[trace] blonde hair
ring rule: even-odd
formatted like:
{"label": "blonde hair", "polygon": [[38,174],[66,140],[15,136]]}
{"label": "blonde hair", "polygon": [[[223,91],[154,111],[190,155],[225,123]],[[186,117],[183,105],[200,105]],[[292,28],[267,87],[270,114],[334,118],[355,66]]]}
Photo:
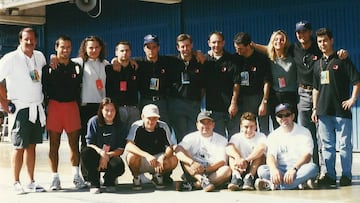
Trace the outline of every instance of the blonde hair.
{"label": "blonde hair", "polygon": [[282,35],[284,38],[285,43],[284,44],[284,52],[283,54],[285,58],[288,54],[289,49],[290,45],[289,39],[285,31],[281,30],[276,30],[278,31],[274,31],[271,36],[267,47],[268,56],[271,61],[275,61],[277,56],[275,50],[274,45],[275,37],[278,35]]}

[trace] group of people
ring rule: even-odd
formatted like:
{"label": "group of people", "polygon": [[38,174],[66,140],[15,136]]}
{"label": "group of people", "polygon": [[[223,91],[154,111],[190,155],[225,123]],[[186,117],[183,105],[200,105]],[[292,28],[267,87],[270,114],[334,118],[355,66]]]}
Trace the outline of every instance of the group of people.
{"label": "group of people", "polygon": [[[70,157],[73,174],[73,182],[76,188],[90,187],[91,193],[100,193],[100,172],[105,172],[103,184],[108,191],[114,191],[117,177],[126,171],[122,154],[133,175],[133,189],[138,190],[142,188],[141,174],[152,173],[152,181],[158,189],[172,182],[171,175],[179,160],[184,172],[181,183],[176,186],[180,190],[203,189],[208,192],[227,183],[230,190],[263,190],[314,187],[313,181],[318,178],[318,186],[336,186],[335,156],[336,152],[336,136],[340,134],[340,154],[342,167],[341,186],[351,185],[352,144],[351,140],[352,132],[351,109],[359,96],[360,76],[344,50],[335,51],[333,47],[334,41],[331,31],[324,27],[316,32],[316,41],[312,36],[312,27],[308,21],[296,22],[295,31],[298,41],[292,46],[284,30],[274,31],[267,46],[254,43],[248,33],[238,32],[233,39],[236,53],[232,54],[224,50],[225,40],[223,34],[217,31],[210,33],[208,40],[209,52],[205,54],[194,52],[191,35],[181,33],[176,39],[176,47],[180,54],[173,56],[161,56],[159,37],[150,34],[145,36],[143,46],[145,58],[131,58],[131,43],[122,40],[116,44],[115,57],[110,64],[106,59],[106,45],[98,36],[90,36],[84,39],[80,46],[78,57],[71,59],[72,43],[70,37],[62,35],[55,42],[56,55],[51,56],[48,65],[43,54],[36,50],[37,34],[33,28],[25,28],[20,31],[18,48],[4,56],[0,61],[0,81],[5,79],[6,87],[0,86],[0,101],[9,118],[8,128],[15,149],[12,159],[15,192],[21,194],[26,192],[20,182],[20,173],[24,158],[30,181],[28,191],[44,191],[43,187],[36,183],[34,177],[36,144],[41,143],[45,125],[48,134],[50,166],[53,175],[50,190],[60,190],[61,186],[58,170],[60,137],[63,131],[67,133],[70,150]],[[269,117],[272,121],[274,130],[270,134]],[[349,95],[351,85],[353,92]]]}

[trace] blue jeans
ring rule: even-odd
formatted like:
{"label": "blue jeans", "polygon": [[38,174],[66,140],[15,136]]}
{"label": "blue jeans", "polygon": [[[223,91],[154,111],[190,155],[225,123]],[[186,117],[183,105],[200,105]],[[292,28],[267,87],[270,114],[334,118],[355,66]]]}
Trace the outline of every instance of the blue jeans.
{"label": "blue jeans", "polygon": [[344,118],[332,116],[318,116],[319,124],[319,135],[322,141],[322,152],[328,176],[336,180],[336,172],[335,168],[336,158],[336,138],[339,137],[339,142],[340,158],[342,170],[342,176],[345,176],[351,179],[352,177],[352,151],[353,147],[352,142],[352,120],[348,118]]}
{"label": "blue jeans", "polygon": [[189,133],[196,131],[196,122],[197,116],[200,111],[200,101],[194,101],[185,99],[175,98],[169,98],[168,101],[168,111],[170,119],[170,124],[173,128],[174,129],[176,138],[178,143],[180,143],[184,136]]}
{"label": "blue jeans", "polygon": [[[241,114],[245,112],[251,112],[255,114],[256,115],[258,115],[258,110],[260,105],[262,101],[263,95],[262,94],[258,94],[254,95],[247,95],[242,97],[239,106],[239,111],[241,106]],[[267,115],[263,116],[257,116],[258,120],[259,127],[260,132],[265,133],[263,134],[268,135],[269,133],[269,107],[267,110]]]}
{"label": "blue jeans", "polygon": [[[316,164],[312,163],[308,163],[301,166],[296,173],[296,176],[292,184],[287,184],[283,183],[280,185],[278,185],[276,189],[286,190],[291,189],[297,188],[299,184],[301,184],[305,182],[310,179],[314,179],[318,174],[318,168]],[[263,165],[258,168],[257,174],[258,173],[259,178],[270,180],[270,169],[268,165]],[[283,177],[287,170],[285,167],[278,167],[278,168]]]}
{"label": "blue jeans", "polygon": [[214,131],[218,133],[223,136],[229,140],[232,135],[239,132],[240,130],[240,113],[238,112],[234,117],[230,119],[229,116],[228,112],[216,112],[212,111],[212,116],[215,122],[215,126]]}
{"label": "blue jeans", "polygon": [[314,122],[313,123],[311,119],[312,111],[312,105],[313,107],[312,100],[312,90],[309,90],[299,87],[298,92],[299,96],[298,111],[298,121],[299,125],[301,125],[307,128],[311,133],[313,141],[314,146],[313,151],[313,162],[319,166],[320,168],[319,153],[319,148],[317,135],[316,126]]}
{"label": "blue jeans", "polygon": [[136,121],[140,119],[140,114],[139,109],[135,106],[120,106],[119,109],[119,113],[121,121],[126,125],[126,128],[127,132],[128,132],[132,124]]}

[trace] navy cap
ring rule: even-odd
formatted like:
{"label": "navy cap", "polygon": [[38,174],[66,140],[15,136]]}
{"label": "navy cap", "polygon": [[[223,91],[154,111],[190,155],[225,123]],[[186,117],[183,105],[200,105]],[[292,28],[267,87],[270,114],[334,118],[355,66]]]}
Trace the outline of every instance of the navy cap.
{"label": "navy cap", "polygon": [[311,23],[305,20],[303,20],[297,23],[296,24],[296,32],[301,31],[308,30],[312,30],[312,28]]}
{"label": "navy cap", "polygon": [[144,39],[144,45],[148,44],[149,43],[154,43],[159,44],[159,40],[157,36],[155,35],[149,34],[145,36]]}
{"label": "navy cap", "polygon": [[291,105],[287,103],[281,103],[283,104],[278,104],[280,105],[276,106],[275,110],[275,114],[277,114],[282,111],[285,110],[287,110],[291,112],[292,114],[293,112],[293,110]]}
{"label": "navy cap", "polygon": [[202,111],[198,114],[197,119],[198,122],[205,119],[208,119],[213,121],[213,119],[211,115],[213,113],[210,111]]}

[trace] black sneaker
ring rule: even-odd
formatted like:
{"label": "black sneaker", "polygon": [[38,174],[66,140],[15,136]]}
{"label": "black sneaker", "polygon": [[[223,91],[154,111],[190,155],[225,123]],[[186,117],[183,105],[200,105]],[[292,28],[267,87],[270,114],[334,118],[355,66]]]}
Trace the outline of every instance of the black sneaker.
{"label": "black sneaker", "polygon": [[324,176],[317,180],[319,181],[317,183],[319,188],[335,188],[336,186],[336,179],[334,179],[330,177],[326,174]]}
{"label": "black sneaker", "polygon": [[243,181],[241,178],[236,178],[238,177],[233,176],[230,182],[227,187],[230,191],[236,191],[240,190],[243,185],[244,182]]}
{"label": "black sneaker", "polygon": [[255,189],[254,186],[255,179],[254,181],[254,176],[253,176],[249,173],[250,174],[246,174],[244,178],[244,183],[242,187],[243,190],[253,190]]}
{"label": "black sneaker", "polygon": [[151,180],[153,184],[154,184],[156,189],[163,189],[165,186],[163,182],[163,176],[160,174],[156,174],[158,173],[154,174],[153,173],[153,177],[152,180]]}
{"label": "black sneaker", "polygon": [[340,186],[348,186],[352,185],[352,180],[346,176],[341,176],[340,182]]}

